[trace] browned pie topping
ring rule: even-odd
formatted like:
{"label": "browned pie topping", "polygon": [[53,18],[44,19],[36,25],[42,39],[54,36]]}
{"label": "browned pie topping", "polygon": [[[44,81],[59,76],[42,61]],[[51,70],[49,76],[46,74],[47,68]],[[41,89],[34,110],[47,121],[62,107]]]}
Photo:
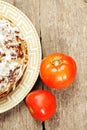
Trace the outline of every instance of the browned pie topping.
{"label": "browned pie topping", "polygon": [[[20,33],[20,31],[17,26],[13,25],[13,24],[10,20],[4,18],[0,19],[0,92],[3,88],[4,92],[5,92],[5,88],[4,90],[3,87],[6,88],[6,92],[7,90],[7,88],[11,87],[12,84],[16,84],[23,74],[24,71],[27,65],[27,56],[26,43],[23,39]],[[12,82],[11,84],[9,83]]]}

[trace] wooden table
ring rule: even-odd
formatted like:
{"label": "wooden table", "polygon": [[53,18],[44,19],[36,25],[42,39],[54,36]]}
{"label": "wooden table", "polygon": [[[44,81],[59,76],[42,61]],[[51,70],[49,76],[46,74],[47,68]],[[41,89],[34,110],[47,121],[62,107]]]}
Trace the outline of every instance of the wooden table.
{"label": "wooden table", "polygon": [[[52,91],[54,95],[55,94],[57,102],[57,107],[56,112],[52,119],[49,120],[45,122],[39,122],[33,119],[30,114],[26,106],[24,101],[23,101],[18,105],[14,108],[0,115],[0,130],[87,130],[87,58],[87,7],[87,3],[82,0],[3,0],[10,3],[11,3],[22,11],[29,17],[36,29],[39,36],[42,48],[43,57],[51,53],[58,52],[64,53],[69,55],[73,57],[76,61],[77,65],[77,73],[76,78],[73,84],[65,90],[57,90],[49,89],[49,91]],[[34,87],[34,89],[38,89],[44,87],[44,89],[48,89],[47,88],[41,81],[39,77]]]}

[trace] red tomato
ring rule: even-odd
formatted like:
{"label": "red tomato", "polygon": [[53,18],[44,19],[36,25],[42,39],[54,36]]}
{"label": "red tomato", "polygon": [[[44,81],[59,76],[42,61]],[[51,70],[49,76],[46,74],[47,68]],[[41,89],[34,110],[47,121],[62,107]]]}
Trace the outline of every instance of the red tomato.
{"label": "red tomato", "polygon": [[54,115],[56,108],[56,100],[54,95],[50,92],[46,90],[37,90],[33,91],[29,94],[28,95],[26,98],[26,100],[25,100],[31,114],[34,118],[40,121],[44,121],[50,118]]}
{"label": "red tomato", "polygon": [[58,89],[67,87],[68,86],[72,83],[75,77],[76,73],[76,64],[74,60],[75,59],[71,59],[73,58],[69,56],[64,54],[58,53],[53,53],[55,54],[51,54],[44,58],[41,63],[40,70],[40,76],[43,82],[49,87],[54,88],[58,88]]}

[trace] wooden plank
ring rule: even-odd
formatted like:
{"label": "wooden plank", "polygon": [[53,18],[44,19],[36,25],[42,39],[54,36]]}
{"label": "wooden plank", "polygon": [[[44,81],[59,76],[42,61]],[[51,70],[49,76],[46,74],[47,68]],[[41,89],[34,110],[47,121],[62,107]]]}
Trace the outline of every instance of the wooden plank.
{"label": "wooden plank", "polygon": [[[75,1],[71,0],[62,1],[58,0],[40,0],[40,3],[35,1],[36,0],[25,0],[27,1],[19,0],[3,0],[13,4],[15,4],[15,6],[22,10],[31,20],[36,28],[37,31],[40,37],[40,34],[42,39],[43,55],[44,57],[49,54],[55,52],[60,52],[68,54],[72,56],[76,60],[77,66],[77,74],[76,79],[72,85],[68,88],[64,90],[56,90],[48,89],[51,91],[55,94],[57,101],[57,108],[56,113],[53,118],[48,121],[45,122],[45,126],[47,130],[86,130],[87,128],[87,90],[86,85],[87,85],[86,81],[87,59],[86,60],[87,40],[87,15],[86,17],[87,11],[87,5],[84,1],[80,0]],[[18,129],[18,130],[22,129],[31,130],[41,130],[41,123],[34,120],[30,115],[27,108],[26,107],[24,101],[23,101],[13,109],[5,113],[0,115],[0,130],[14,130]],[[40,82],[36,82],[35,86],[42,86]],[[47,89],[46,85],[44,89]],[[40,30],[40,26],[41,28],[41,33]],[[40,7],[40,12],[39,10]]]}
{"label": "wooden plank", "polygon": [[[64,90],[58,90],[48,89],[51,91],[55,94],[57,102],[57,109],[55,114],[53,118],[48,121],[45,122],[45,128],[48,130],[87,130],[87,81],[86,83],[87,71],[87,44],[87,5],[84,1],[78,0],[75,1],[71,0],[41,0],[40,9],[41,28],[42,40],[43,55],[45,58],[45,56],[54,52],[60,52],[65,53],[71,56],[76,60],[77,66],[77,75],[75,80],[73,84],[68,88]],[[47,87],[44,88],[47,89]]]}
{"label": "wooden plank", "polygon": [[[0,115],[0,130],[42,130],[42,126],[41,122],[35,121],[31,116],[26,106],[24,101],[21,102],[21,103],[14,108],[10,110],[9,111],[4,113]],[[10,3],[14,5],[26,14],[31,20],[36,28],[37,31],[39,36],[40,36],[39,21],[39,1],[37,2],[34,0],[30,1],[32,0],[25,0],[27,1],[19,0],[3,0]],[[34,89],[41,88],[41,86],[42,86],[40,82],[38,84],[38,80],[35,85]]]}

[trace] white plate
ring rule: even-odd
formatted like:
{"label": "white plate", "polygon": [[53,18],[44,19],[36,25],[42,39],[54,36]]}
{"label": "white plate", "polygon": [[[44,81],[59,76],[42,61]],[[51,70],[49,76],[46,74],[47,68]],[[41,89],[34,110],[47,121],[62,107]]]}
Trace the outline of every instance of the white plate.
{"label": "white plate", "polygon": [[22,80],[18,86],[15,91],[11,92],[6,98],[2,99],[0,99],[0,113],[2,113],[12,108],[21,102],[33,87],[37,79],[39,72],[39,68],[41,60],[41,48],[39,38],[35,29],[33,25],[27,16],[22,12],[18,9],[12,5],[6,2],[2,1],[0,1],[0,15],[2,15],[11,20],[14,24],[18,26],[23,36],[28,44],[27,43],[28,49],[28,56],[29,60],[28,62],[28,66]]}

